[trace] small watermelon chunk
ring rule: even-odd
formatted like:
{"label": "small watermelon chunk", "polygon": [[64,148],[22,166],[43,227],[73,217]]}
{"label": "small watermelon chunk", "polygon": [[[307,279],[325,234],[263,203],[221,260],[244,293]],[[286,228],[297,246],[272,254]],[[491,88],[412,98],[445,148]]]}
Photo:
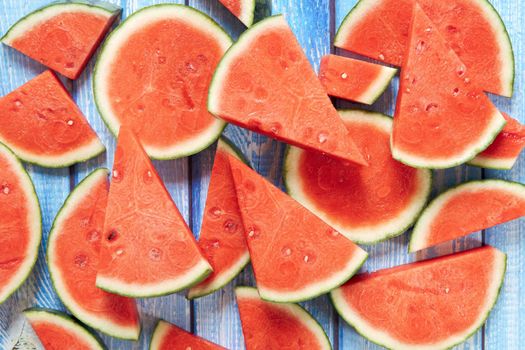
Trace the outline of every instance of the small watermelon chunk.
{"label": "small watermelon chunk", "polygon": [[446,168],[455,166],[470,160],[489,146],[506,123],[504,118],[477,85],[473,82],[469,71],[453,51],[449,48],[437,29],[420,7],[416,4],[409,43],[401,75],[401,81],[394,120],[394,126],[392,138],[392,151],[394,158],[410,166],[426,168]]}
{"label": "small watermelon chunk", "polygon": [[269,349],[289,349],[330,350],[331,346],[325,332],[319,323],[305,310],[300,305],[289,303],[275,303],[262,300],[255,288],[247,287],[236,287],[236,295],[242,326],[246,350]]}
{"label": "small watermelon chunk", "polygon": [[310,299],[327,292],[347,281],[360,267],[367,258],[367,253],[331,227],[236,158],[230,156],[229,159],[243,221],[249,251],[260,296],[266,300],[280,302],[296,302]]}
{"label": "small watermelon chunk", "polygon": [[121,9],[113,4],[101,1],[65,0],[52,3],[32,12],[15,23],[0,40],[5,44],[12,47],[53,70],[71,79],[77,79],[114,21],[120,15]]}
{"label": "small watermelon chunk", "polygon": [[[497,94],[510,97],[513,91],[514,71],[514,57],[510,39],[501,18],[488,0],[416,0],[435,25],[446,41],[468,68],[469,74],[484,90]],[[412,10],[415,0],[360,0],[346,17],[339,28],[334,41],[334,45],[384,62],[399,66],[403,65],[403,58],[408,41]]]}
{"label": "small watermelon chunk", "polygon": [[244,24],[249,27],[253,24],[255,15],[256,0],[218,0],[233,14]]}
{"label": "small watermelon chunk", "polygon": [[0,99],[0,141],[10,147],[22,160],[47,167],[65,167],[93,157],[103,152],[105,148],[82,114],[61,82],[51,71],[46,71],[36,77]]}
{"label": "small watermelon chunk", "polygon": [[360,149],[366,150],[365,157],[371,161],[368,167],[362,167],[340,161],[318,153],[305,151],[291,146],[286,153],[283,175],[288,193],[299,202],[352,241],[363,244],[370,244],[402,234],[417,218],[424,206],[431,190],[432,178],[431,172],[426,169],[415,169],[398,162],[392,158],[390,147],[390,136],[392,128],[392,118],[381,114],[356,110],[348,110],[339,112],[352,137]]}
{"label": "small watermelon chunk", "polygon": [[490,246],[476,249],[428,260],[395,267],[357,276],[341,287],[331,292],[331,297],[338,314],[363,336],[373,342],[390,349],[448,349],[464,341],[471,336],[482,326],[496,302],[504,277],[506,266],[506,254]]}
{"label": "small watermelon chunk", "polygon": [[371,63],[355,59],[330,54],[322,57],[320,66],[319,79],[327,91],[328,95],[370,105],[375,102],[386,89],[390,82],[397,72],[397,69]]}
{"label": "small watermelon chunk", "polygon": [[105,350],[106,348],[101,339],[94,333],[85,328],[80,324],[76,322],[70,317],[64,313],[49,309],[39,308],[29,308],[23,312],[46,350],[60,350],[64,349],[87,350]]}
{"label": "small watermelon chunk", "polygon": [[39,202],[32,182],[24,167],[18,159],[7,147],[0,143],[0,214],[1,218],[0,223],[0,305],[22,285],[29,275],[37,259],[39,245],[41,240],[42,228]]}
{"label": "small watermelon chunk", "polygon": [[518,183],[492,179],[467,182],[445,192],[434,199],[421,215],[413,230],[409,247],[410,252],[416,251],[467,235],[471,233],[525,216],[525,185]]}
{"label": "small watermelon chunk", "polygon": [[227,349],[187,332],[184,330],[174,325],[162,320],[160,320],[154,329],[149,348],[151,350],[185,350],[189,349],[194,350],[225,350]]}
{"label": "small watermelon chunk", "polygon": [[140,143],[129,127],[122,126],[119,133],[103,231],[99,267],[96,280],[97,287],[117,294],[133,297],[150,297],[173,293],[191,286],[203,280],[212,270],[209,264],[202,255],[192,234]]}
{"label": "small watermelon chunk", "polygon": [[517,120],[512,118],[507,113],[502,113],[507,122],[507,123],[501,132],[487,149],[480,153],[472,160],[468,163],[471,165],[487,168],[499,169],[506,170],[511,169],[517,160],[521,152],[525,146],[525,126],[521,124]]}
{"label": "small watermelon chunk", "polygon": [[241,214],[239,210],[236,191],[229,164],[228,155],[234,156],[247,163],[238,149],[226,138],[222,137],[219,140],[213,166],[198,244],[213,269],[213,273],[204,281],[190,289],[188,293],[188,298],[192,299],[210,294],[226,285],[247,265],[250,259],[244,235],[244,231]]}
{"label": "small watermelon chunk", "polygon": [[71,193],[60,210],[56,217],[49,235],[47,246],[47,261],[53,285],[59,297],[72,314],[84,323],[109,335],[124,339],[138,340],[140,330],[139,317],[134,300],[105,292],[95,285],[99,261],[100,247],[108,194],[108,171],[104,169],[98,169],[85,178]]}
{"label": "small watermelon chunk", "polygon": [[209,91],[208,108],[211,113],[226,121],[300,147],[322,152],[344,159],[362,164],[367,164],[349,136],[337,113],[290,28],[282,16],[278,15],[264,19],[243,33],[239,39],[225,55],[216,70]]}

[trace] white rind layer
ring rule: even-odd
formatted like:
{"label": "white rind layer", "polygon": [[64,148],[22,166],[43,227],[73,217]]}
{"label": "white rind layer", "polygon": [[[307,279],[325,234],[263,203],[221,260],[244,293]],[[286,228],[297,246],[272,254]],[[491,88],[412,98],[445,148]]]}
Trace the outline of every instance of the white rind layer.
{"label": "white rind layer", "polygon": [[368,89],[356,99],[356,101],[370,105],[374,103],[379,97],[385,91],[393,77],[397,74],[397,69],[385,66],[381,66],[381,71],[377,78],[370,84]]}

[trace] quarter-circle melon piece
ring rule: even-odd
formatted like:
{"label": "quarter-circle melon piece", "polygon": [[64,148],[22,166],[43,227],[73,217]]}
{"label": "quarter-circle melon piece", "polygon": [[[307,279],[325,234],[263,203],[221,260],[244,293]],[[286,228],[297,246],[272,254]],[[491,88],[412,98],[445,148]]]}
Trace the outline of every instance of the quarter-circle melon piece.
{"label": "quarter-circle melon piece", "polygon": [[81,350],[105,350],[106,348],[101,339],[94,333],[84,327],[66,314],[61,312],[49,309],[35,307],[28,309],[23,312],[42,344],[46,350],[70,349]]}
{"label": "quarter-circle melon piece", "polygon": [[76,318],[93,328],[112,336],[124,339],[137,340],[140,333],[140,326],[138,313],[134,300],[107,292],[95,286],[99,260],[100,247],[108,194],[108,170],[98,168],[77,185],[66,200],[56,217],[50,232],[47,245],[47,262],[52,282],[57,294],[67,308]]}
{"label": "quarter-circle melon piece", "polygon": [[218,24],[205,14],[188,6],[173,4],[160,4],[143,8],[130,16],[115,29],[105,42],[96,63],[93,80],[94,97],[99,112],[113,134],[117,136],[120,125],[127,124],[136,133],[149,156],[158,159],[172,159],[194,154],[209,146],[218,138],[225,126],[224,122],[213,117],[207,110],[208,89],[214,70],[222,56],[231,44],[231,39]]}
{"label": "quarter-circle melon piece", "polygon": [[256,0],[218,0],[233,14],[244,24],[248,27],[252,25],[254,21],[256,4]]}
{"label": "quarter-circle melon piece", "polygon": [[225,348],[190,333],[174,325],[162,320],[160,320],[157,324],[153,332],[150,343],[149,350],[184,350],[188,349],[195,350],[226,350]]}
{"label": "quarter-circle melon piece", "polygon": [[331,345],[325,332],[321,326],[307,311],[297,304],[289,303],[275,303],[262,300],[255,288],[242,286],[236,288],[235,292],[243,331],[245,345],[247,350],[266,349],[298,349],[321,350],[332,350]]}
{"label": "quarter-circle melon piece", "polygon": [[392,118],[382,114],[357,110],[341,110],[340,115],[356,144],[363,152],[364,157],[369,160],[369,166],[363,167],[345,162],[314,152],[307,151],[294,147],[289,147],[285,157],[283,174],[287,191],[292,197],[351,240],[363,244],[372,244],[401,234],[414,223],[425,204],[431,191],[432,175],[429,170],[411,168],[393,159],[390,150],[390,136],[392,129]]}
{"label": "quarter-circle melon piece", "polygon": [[422,213],[415,226],[410,240],[409,251],[413,252],[464,236],[468,234],[525,216],[525,185],[520,183],[491,179],[467,182],[449,190],[436,197]]}
{"label": "quarter-circle melon piece", "polygon": [[41,216],[39,202],[32,181],[20,161],[7,147],[0,143],[0,215],[2,219],[0,223],[0,305],[22,285],[29,275],[37,259],[39,246],[42,232]]}
{"label": "quarter-circle melon piece", "polygon": [[448,349],[464,341],[475,333],[484,323],[497,300],[504,278],[506,267],[506,254],[490,246],[485,246],[476,249],[428,260],[395,267],[357,276],[341,287],[331,292],[331,299],[339,315],[361,335],[371,341],[388,349],[425,350]]}
{"label": "quarter-circle melon piece", "polygon": [[3,43],[12,47],[53,70],[71,79],[77,79],[114,21],[120,14],[120,8],[112,4],[101,1],[65,0],[53,2],[32,12],[15,23],[1,39]]}

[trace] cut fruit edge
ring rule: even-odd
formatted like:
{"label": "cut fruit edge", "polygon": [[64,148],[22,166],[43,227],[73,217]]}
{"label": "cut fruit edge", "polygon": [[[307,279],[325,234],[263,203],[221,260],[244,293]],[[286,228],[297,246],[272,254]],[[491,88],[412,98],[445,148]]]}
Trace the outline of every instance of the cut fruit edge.
{"label": "cut fruit edge", "polygon": [[461,196],[461,194],[468,191],[485,190],[487,188],[506,192],[514,196],[521,196],[525,201],[525,185],[520,183],[494,179],[480,180],[463,183],[444,192],[439,195],[434,199],[430,203],[421,214],[412,232],[409,243],[408,251],[413,252],[418,251],[426,247],[430,232],[429,230],[433,221],[439,214],[444,205],[457,196]]}
{"label": "cut fruit edge", "polygon": [[254,22],[255,17],[256,1],[258,0],[238,0],[241,5],[241,12],[237,17],[246,27],[250,27]]}
{"label": "cut fruit edge", "polygon": [[398,69],[385,66],[381,66],[381,71],[377,77],[370,85],[367,90],[360,95],[359,98],[355,98],[358,102],[361,101],[366,104],[370,105],[374,103],[385,91],[388,87],[391,81],[397,73]]}
{"label": "cut fruit edge", "polygon": [[484,168],[490,169],[503,170],[508,170],[512,169],[519,157],[497,158],[487,157],[478,155],[467,163],[469,165]]}
{"label": "cut fruit edge", "polygon": [[360,317],[357,311],[348,304],[341,289],[336,289],[331,292],[330,296],[333,304],[338,314],[362,336],[370,341],[387,348],[413,350],[423,350],[448,349],[463,342],[470,337],[483,326],[497,300],[502,287],[506,269],[506,254],[496,249],[495,265],[492,272],[491,283],[488,289],[488,293],[485,304],[476,321],[466,330],[459,334],[453,335],[448,338],[437,343],[429,344],[428,345],[403,343],[394,338],[389,334],[380,330],[372,325],[366,320]]}

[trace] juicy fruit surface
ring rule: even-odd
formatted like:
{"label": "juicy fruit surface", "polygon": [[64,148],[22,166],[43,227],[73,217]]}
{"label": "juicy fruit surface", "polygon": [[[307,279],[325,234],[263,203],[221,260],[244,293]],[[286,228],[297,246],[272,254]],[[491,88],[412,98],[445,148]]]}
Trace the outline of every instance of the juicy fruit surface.
{"label": "juicy fruit surface", "polygon": [[417,349],[427,345],[431,348],[448,348],[470,336],[484,321],[496,300],[503,278],[505,267],[505,254],[489,246],[447,256],[383,270],[369,274],[358,275],[340,288],[332,292],[332,297],[339,313],[363,335],[373,341],[389,348],[408,348]]}
{"label": "juicy fruit surface", "polygon": [[188,349],[195,350],[226,350],[224,348],[192,334],[174,325],[164,321],[159,321],[153,335],[150,350],[184,350]]}
{"label": "juicy fruit surface", "polygon": [[221,62],[215,74],[210,91],[208,107],[212,113],[229,122],[244,127],[297,146],[315,150],[362,164],[367,164],[350,138],[336,111],[291,30],[282,16],[274,16],[261,21],[244,33],[236,44],[230,49]]}
{"label": "juicy fruit surface", "polygon": [[0,141],[9,146],[22,158],[30,158],[34,161],[41,157],[58,157],[95,144],[99,152],[104,149],[91,127],[62,84],[52,72],[46,71],[0,99]]}
{"label": "juicy fruit surface", "polygon": [[[103,283],[108,290],[114,284],[120,293],[127,295],[131,293],[141,294],[161,294],[181,289],[198,281],[206,271],[195,271],[191,270],[202,265],[208,266],[201,254],[193,236],[154,168],[151,162],[132,131],[126,127],[121,127],[117,144],[105,219],[97,281],[98,287]],[[182,277],[187,277],[182,281],[177,279]],[[125,286],[134,286],[131,290]],[[192,272],[190,276],[183,275]]]}
{"label": "juicy fruit surface", "polygon": [[453,51],[449,49],[434,25],[420,7],[416,5],[413,24],[403,70],[401,76],[401,81],[394,122],[394,129],[392,139],[393,153],[395,158],[412,165],[430,167],[450,167],[469,160],[489,145],[504,124],[504,119],[488,98],[474,82],[469,71]]}
{"label": "juicy fruit surface", "polygon": [[[53,282],[58,294],[65,304],[75,316],[84,322],[104,332],[117,336],[138,337],[140,328],[138,313],[134,300],[106,292],[96,286],[96,275],[98,270],[100,247],[108,193],[107,170],[98,170],[83,181],[72,194],[62,209],[53,226],[48,245],[48,262]],[[77,192],[84,192],[77,198]],[[127,330],[126,334],[121,334],[122,330]]]}

